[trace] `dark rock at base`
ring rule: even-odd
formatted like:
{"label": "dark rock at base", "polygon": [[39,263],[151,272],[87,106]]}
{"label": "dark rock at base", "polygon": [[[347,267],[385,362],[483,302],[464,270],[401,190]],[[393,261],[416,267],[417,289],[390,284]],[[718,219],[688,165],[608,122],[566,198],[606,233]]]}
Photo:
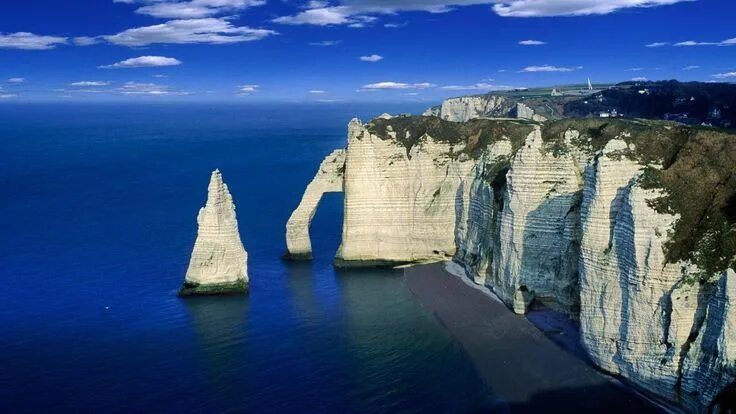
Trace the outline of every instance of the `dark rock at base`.
{"label": "dark rock at base", "polygon": [[345,260],[341,258],[336,257],[333,262],[334,267],[339,268],[351,268],[392,267],[400,266],[405,265],[411,264],[414,262],[406,261],[376,260]]}
{"label": "dark rock at base", "polygon": [[287,251],[287,252],[282,255],[281,259],[285,261],[306,261],[314,259],[311,253],[301,253],[293,254]]}
{"label": "dark rock at base", "polygon": [[242,295],[249,293],[249,283],[244,280],[239,280],[231,283],[209,284],[199,284],[186,281],[177,294],[179,297],[202,296]]}

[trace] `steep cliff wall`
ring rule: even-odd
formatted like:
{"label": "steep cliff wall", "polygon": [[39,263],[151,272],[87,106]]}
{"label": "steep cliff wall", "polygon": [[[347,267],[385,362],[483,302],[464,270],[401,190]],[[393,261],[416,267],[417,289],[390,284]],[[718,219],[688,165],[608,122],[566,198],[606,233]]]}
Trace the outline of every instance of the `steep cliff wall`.
{"label": "steep cliff wall", "polygon": [[[497,94],[488,94],[451,98],[444,100],[440,106],[428,108],[422,115],[427,116],[435,116],[451,122],[466,122],[472,119],[485,118],[514,118],[530,120],[537,122],[543,122],[551,118],[559,118],[558,113],[560,103],[548,103],[547,100],[558,101],[564,101],[569,98],[541,98],[537,97],[526,99],[522,96],[516,96]],[[543,112],[545,116],[537,112]]]}
{"label": "steep cliff wall", "polygon": [[497,118],[510,117],[512,112],[516,107],[516,101],[508,100],[505,96],[491,95],[480,95],[445,99],[439,108],[431,108],[425,111],[424,115],[428,116],[432,115],[437,116],[444,120],[455,122],[465,122],[472,119],[481,118]]}
{"label": "steep cliff wall", "polygon": [[402,117],[351,123],[345,161],[345,216],[342,245],[338,257],[343,263],[381,264],[439,260],[453,256],[470,270],[476,282],[489,286],[515,312],[524,313],[529,306],[546,305],[579,319],[583,345],[593,361],[604,370],[623,377],[644,390],[693,411],[706,412],[714,404],[730,404],[736,391],[736,317],[730,302],[734,294],[736,250],[736,136],[651,121],[563,120],[542,125],[523,121],[472,120],[464,123],[449,122],[433,117]]}
{"label": "steep cliff wall", "polygon": [[[468,183],[476,162],[474,157],[486,152],[497,141],[504,141],[503,132],[491,141],[492,131],[498,124],[479,122],[466,128],[456,128],[435,118],[422,118],[417,122],[409,118],[396,118],[392,120],[377,119],[365,125],[354,119],[349,126],[344,185],[346,195],[342,243],[337,256],[338,263],[346,265],[400,263],[442,260],[452,257],[456,253],[455,233],[450,230],[458,226],[459,218],[466,209]],[[503,151],[504,144],[500,144],[497,151]]]}

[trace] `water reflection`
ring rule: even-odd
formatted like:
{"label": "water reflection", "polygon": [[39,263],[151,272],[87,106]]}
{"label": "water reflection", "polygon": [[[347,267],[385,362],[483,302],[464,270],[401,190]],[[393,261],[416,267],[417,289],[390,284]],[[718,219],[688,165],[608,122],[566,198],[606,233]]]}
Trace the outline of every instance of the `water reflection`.
{"label": "water reflection", "polygon": [[[467,409],[487,406],[488,396],[475,369],[460,347],[453,339],[421,305],[406,287],[403,270],[383,269],[336,270],[338,281],[341,287],[345,317],[345,329],[349,342],[348,347],[352,369],[350,373],[350,397],[362,405],[356,409],[370,411],[389,406],[393,411],[420,412],[431,406],[435,412],[461,412]],[[415,404],[418,399],[427,403],[421,409]],[[449,395],[441,390],[450,388],[457,391]]]}
{"label": "water reflection", "polygon": [[[247,341],[249,305],[249,299],[244,296],[224,296],[222,297],[193,297],[182,301],[189,316],[201,346],[199,348],[203,354],[203,361],[205,382],[210,385],[211,399],[213,403],[224,404],[240,401],[242,397],[242,391],[238,385],[243,383],[244,378],[243,365],[248,352]],[[196,390],[200,392],[205,390]]]}

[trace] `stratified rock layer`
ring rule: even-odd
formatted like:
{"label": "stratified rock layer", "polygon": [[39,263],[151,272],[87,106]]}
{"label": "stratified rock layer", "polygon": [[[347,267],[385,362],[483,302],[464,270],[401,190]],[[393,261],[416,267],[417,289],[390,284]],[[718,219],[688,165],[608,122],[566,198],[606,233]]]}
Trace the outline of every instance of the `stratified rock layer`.
{"label": "stratified rock layer", "polygon": [[[350,124],[344,169],[345,206],[342,244],[337,257],[339,264],[363,265],[409,263],[453,258],[468,267],[477,283],[488,285],[515,312],[524,313],[530,305],[544,304],[579,319],[583,345],[595,364],[642,389],[691,411],[702,412],[732,404],[736,386],[736,313],[731,305],[736,289],[734,270],[705,270],[734,260],[736,189],[736,136],[644,121],[565,120],[541,125],[524,121],[471,120],[465,123],[450,122],[431,117],[378,118],[365,125],[354,119]],[[466,103],[453,110],[460,121],[478,105]],[[680,180],[697,178],[699,170],[702,182],[712,183],[699,188]],[[695,250],[684,256],[683,245]],[[687,204],[698,210],[682,210]]]}
{"label": "stratified rock layer", "polygon": [[317,173],[307,187],[299,205],[289,218],[286,227],[286,236],[287,252],[284,258],[291,259],[311,259],[312,255],[311,241],[309,234],[309,227],[323,194],[329,192],[343,192],[343,175],[345,167],[345,150],[335,150],[324,159]]}
{"label": "stratified rock layer", "polygon": [[183,287],[179,292],[180,296],[238,293],[247,292],[248,288],[247,255],[240,238],[233,201],[226,184],[224,184],[219,170],[215,170],[212,174],[208,189],[208,198],[205,206],[200,209],[197,219],[198,225],[198,232]]}
{"label": "stratified rock layer", "polygon": [[507,117],[511,111],[515,106],[515,102],[507,102],[507,98],[502,96],[490,95],[484,95],[480,96],[469,96],[446,99],[438,109],[429,109],[424,114],[437,116],[444,120],[455,122],[465,122],[471,119],[495,117]]}

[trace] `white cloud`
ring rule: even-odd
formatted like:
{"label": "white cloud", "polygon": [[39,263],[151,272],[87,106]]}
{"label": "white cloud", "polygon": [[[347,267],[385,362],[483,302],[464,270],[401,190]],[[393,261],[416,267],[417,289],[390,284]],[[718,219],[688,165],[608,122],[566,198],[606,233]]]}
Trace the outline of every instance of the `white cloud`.
{"label": "white cloud", "polygon": [[716,45],[717,43],[710,42],[706,42],[686,41],[682,41],[684,42],[679,42],[674,44],[674,46],[681,47],[701,46]]}
{"label": "white cloud", "polygon": [[492,10],[500,16],[509,17],[579,16],[584,15],[607,14],[626,8],[649,7],[668,5],[690,0],[537,0],[339,0],[335,6],[323,1],[309,3],[307,8],[293,15],[279,17],[273,20],[277,23],[298,25],[305,24],[324,26],[331,25],[347,25],[355,27],[366,26],[360,20],[373,15],[388,15],[404,11],[423,11],[433,13],[442,13],[450,11],[458,7],[476,5],[492,5]]}
{"label": "white cloud", "polygon": [[542,65],[540,66],[530,66],[523,68],[520,72],[526,73],[543,72],[570,72],[581,69],[583,68],[580,66],[572,68],[568,67],[560,67],[549,65]]}
{"label": "white cloud", "polygon": [[101,43],[101,39],[98,37],[82,36],[78,36],[80,37],[74,37],[72,40],[73,43],[78,46],[88,46],[96,44]]}
{"label": "white cloud", "polygon": [[667,42],[656,42],[645,45],[645,47],[652,48],[656,48],[663,47],[669,45],[669,43]]}
{"label": "white cloud", "polygon": [[359,57],[359,60],[366,62],[370,62],[374,63],[384,59],[382,56],[375,54],[370,54],[372,55],[363,56]]}
{"label": "white cloud", "polygon": [[687,71],[699,69],[701,68],[701,66],[695,65],[691,65],[682,68],[683,71]]}
{"label": "white cloud", "polygon": [[502,17],[535,17],[601,15],[612,13],[624,8],[639,8],[669,5],[689,0],[571,0],[506,0],[502,1],[494,1],[493,10]]}
{"label": "white cloud", "polygon": [[4,93],[0,93],[0,99],[8,99],[17,97],[17,95],[16,94]]}
{"label": "white cloud", "polygon": [[530,46],[537,46],[546,45],[546,42],[537,40],[524,40],[518,42],[519,45]]}
{"label": "white cloud", "polygon": [[7,83],[16,84],[20,84],[25,82],[26,80],[25,78],[19,77],[14,77],[6,80]]}
{"label": "white cloud", "polygon": [[736,72],[727,72],[723,73],[720,73],[712,75],[713,77],[717,79],[721,79],[736,78]]}
{"label": "white cloud", "polygon": [[91,87],[106,86],[110,85],[110,81],[78,81],[69,84],[70,86],[79,87]]}
{"label": "white cloud", "polygon": [[432,88],[437,85],[430,83],[426,82],[418,83],[407,83],[399,82],[385,81],[376,83],[364,85],[359,91],[389,90],[406,89],[423,89]]}
{"label": "white cloud", "polygon": [[400,28],[405,27],[409,24],[405,22],[403,23],[388,23],[384,24],[384,27],[387,28]]}
{"label": "white cloud", "polygon": [[322,26],[335,25],[345,25],[358,22],[350,17],[352,11],[349,7],[340,6],[338,7],[321,7],[309,9],[292,16],[283,16],[273,19],[273,22],[284,24],[297,25],[305,24]]}
{"label": "white cloud", "polygon": [[674,43],[674,46],[681,47],[707,46],[732,46],[736,45],[736,38],[732,38],[721,41],[715,42],[709,42],[695,41],[691,40]]}
{"label": "white cloud", "polygon": [[316,46],[325,47],[334,46],[341,43],[341,41],[339,40],[324,40],[326,41],[310,42],[309,45],[312,46]]}
{"label": "white cloud", "polygon": [[172,91],[168,86],[151,83],[127,82],[117,89],[120,94],[125,95],[150,96],[180,95],[187,95],[190,93],[177,91]]}
{"label": "white cloud", "polygon": [[631,79],[631,81],[640,82],[644,82],[649,80],[645,77],[635,77]]}
{"label": "white cloud", "polygon": [[628,71],[642,71],[646,69],[642,67],[635,67],[626,69]]}
{"label": "white cloud", "polygon": [[264,0],[190,0],[186,1],[172,0],[115,0],[117,3],[140,4],[143,6],[136,9],[136,13],[148,15],[160,18],[170,18],[179,19],[208,17],[220,14],[236,12],[250,7],[261,6],[267,2]]}
{"label": "white cloud", "polygon": [[324,90],[318,89],[314,89],[309,91],[310,94],[323,94],[328,93]]}
{"label": "white cloud", "polygon": [[259,40],[278,33],[267,29],[259,29],[242,26],[235,26],[229,21],[224,18],[202,18],[196,19],[172,20],[161,24],[129,29],[114,35],[103,36],[104,39],[114,44],[129,46],[144,46],[152,44],[181,44],[198,43],[221,44],[244,42]]}
{"label": "white cloud", "polygon": [[481,82],[470,85],[452,85],[442,86],[441,89],[450,90],[490,90],[495,88],[496,86],[492,84],[488,83]]}
{"label": "white cloud", "polygon": [[174,58],[159,56],[139,56],[141,57],[127,59],[113,64],[100,66],[98,68],[107,69],[138,68],[151,67],[173,66],[182,64],[182,62]]}
{"label": "white cloud", "polygon": [[67,37],[49,36],[38,35],[27,32],[18,32],[7,34],[0,33],[0,48],[22,49],[31,50],[45,50],[52,49],[59,45],[67,43]]}
{"label": "white cloud", "polygon": [[250,95],[259,91],[260,90],[260,86],[256,84],[245,84],[247,85],[242,85],[238,86],[238,95],[242,95],[245,96]]}

